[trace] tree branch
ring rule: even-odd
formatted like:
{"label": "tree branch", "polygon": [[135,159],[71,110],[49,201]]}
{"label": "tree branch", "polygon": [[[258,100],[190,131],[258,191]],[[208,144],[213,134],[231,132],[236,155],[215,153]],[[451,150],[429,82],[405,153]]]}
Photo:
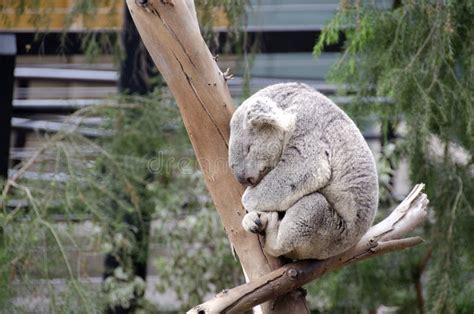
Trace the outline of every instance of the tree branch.
{"label": "tree branch", "polygon": [[353,248],[344,253],[325,260],[304,260],[285,265],[279,269],[267,274],[256,280],[229,290],[224,290],[211,300],[193,308],[187,313],[239,313],[249,309],[256,305],[296,289],[313,280],[319,278],[326,273],[330,272],[355,262],[390,252],[397,251],[416,245],[424,241],[421,237],[400,238],[426,221],[428,200],[426,194],[422,193],[423,184],[417,184],[401,204],[395,208],[389,216],[369,230]]}
{"label": "tree branch", "polygon": [[[241,221],[245,213],[241,203],[241,197],[244,189],[233,176],[227,161],[230,118],[233,112],[232,100],[226,82],[229,73],[223,73],[219,68],[204,41],[199,29],[193,0],[180,1],[174,0],[126,0],[129,10],[145,45],[158,69],[165,80],[177,103],[192,144],[206,181],[207,186],[231,243],[249,280],[255,280],[284,264],[280,259],[264,255],[260,238],[256,235],[245,232],[241,226]],[[274,309],[269,302],[261,307],[265,313],[309,313],[306,307],[304,296],[296,296],[294,294],[279,298],[278,305]]]}

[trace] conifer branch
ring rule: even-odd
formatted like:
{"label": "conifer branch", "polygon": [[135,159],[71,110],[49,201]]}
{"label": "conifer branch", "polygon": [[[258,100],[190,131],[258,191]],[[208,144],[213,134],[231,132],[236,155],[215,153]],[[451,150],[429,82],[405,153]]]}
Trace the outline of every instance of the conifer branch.
{"label": "conifer branch", "polygon": [[401,238],[407,233],[419,226],[426,220],[428,200],[426,194],[422,193],[423,184],[417,184],[403,202],[396,207],[389,216],[369,230],[353,248],[346,252],[325,260],[304,260],[287,264],[282,267],[255,280],[229,290],[224,290],[209,301],[193,308],[187,313],[238,313],[248,310],[257,305],[292,291],[315,279],[319,278],[326,273],[336,270],[351,263],[390,252],[397,251],[416,245],[424,241],[421,237],[415,237]]}

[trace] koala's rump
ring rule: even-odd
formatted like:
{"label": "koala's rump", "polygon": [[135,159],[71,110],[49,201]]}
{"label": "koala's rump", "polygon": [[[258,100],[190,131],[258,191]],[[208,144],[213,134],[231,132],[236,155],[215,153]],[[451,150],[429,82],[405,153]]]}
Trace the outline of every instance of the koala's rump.
{"label": "koala's rump", "polygon": [[298,114],[296,135],[308,143],[324,143],[324,147],[330,147],[330,160],[331,176],[327,185],[319,191],[327,200],[331,206],[347,224],[347,228],[352,228],[355,243],[368,229],[372,225],[378,204],[378,179],[374,157],[360,131],[353,121],[336,105],[326,97],[318,92],[306,86],[302,87],[292,84],[288,89],[297,89],[301,91],[288,99],[288,109]]}
{"label": "koala's rump", "polygon": [[[295,113],[297,117],[296,128],[290,142],[312,145],[314,154],[321,153],[317,150],[321,143],[330,148],[330,155],[331,178],[327,186],[320,191],[343,217],[348,220],[356,219],[366,228],[371,225],[377,208],[378,198],[378,182],[375,161],[369,148],[359,129],[346,113],[342,110],[327,97],[305,84],[297,83],[283,83],[270,86],[259,91],[257,95],[271,98],[283,109]],[[293,138],[298,138],[297,142]]]}
{"label": "koala's rump", "polygon": [[[283,109],[297,115],[296,127],[288,145],[304,143],[306,147],[312,147],[313,150],[297,149],[309,154],[306,160],[311,162],[312,154],[316,155],[321,153],[322,142],[325,148],[329,147],[331,177],[324,187],[311,191],[294,205],[306,200],[310,209],[311,193],[318,192],[325,197],[329,206],[327,213],[333,211],[343,222],[346,234],[344,247],[347,248],[356,243],[372,224],[377,209],[378,199],[378,182],[375,161],[371,152],[361,133],[355,124],[344,112],[325,96],[306,85],[297,83],[286,83],[269,86],[256,94],[271,98]],[[314,239],[323,237],[326,235],[315,233]],[[290,207],[282,222],[289,217]],[[309,165],[294,165],[294,167],[306,167]],[[293,252],[301,258],[303,253]],[[308,243],[302,242],[302,247],[306,247]]]}

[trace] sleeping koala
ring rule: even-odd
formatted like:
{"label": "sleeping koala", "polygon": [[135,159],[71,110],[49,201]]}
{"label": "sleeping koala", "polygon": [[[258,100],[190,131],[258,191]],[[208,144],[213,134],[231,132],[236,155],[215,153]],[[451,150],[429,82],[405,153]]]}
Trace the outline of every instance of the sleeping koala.
{"label": "sleeping koala", "polygon": [[246,100],[235,112],[232,118],[229,153],[230,166],[239,182],[248,186],[241,200],[247,212],[242,222],[244,229],[250,232],[265,234],[265,251],[274,256],[284,256],[294,259],[325,259],[343,252],[354,246],[372,224],[378,203],[378,183],[374,158],[359,130],[350,118],[330,100],[305,84],[295,83],[285,83],[270,86],[261,90]]}

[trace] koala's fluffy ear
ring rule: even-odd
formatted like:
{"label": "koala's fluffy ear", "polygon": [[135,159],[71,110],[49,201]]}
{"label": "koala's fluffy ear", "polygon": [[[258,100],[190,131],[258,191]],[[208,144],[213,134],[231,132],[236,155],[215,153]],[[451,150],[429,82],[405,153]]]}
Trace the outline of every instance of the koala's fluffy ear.
{"label": "koala's fluffy ear", "polygon": [[251,101],[248,111],[247,110],[246,123],[250,126],[260,127],[267,126],[272,126],[280,129],[284,131],[288,131],[294,127],[295,121],[295,117],[292,113],[287,113],[277,106],[275,102],[268,98],[262,97],[253,97],[247,101]]}

